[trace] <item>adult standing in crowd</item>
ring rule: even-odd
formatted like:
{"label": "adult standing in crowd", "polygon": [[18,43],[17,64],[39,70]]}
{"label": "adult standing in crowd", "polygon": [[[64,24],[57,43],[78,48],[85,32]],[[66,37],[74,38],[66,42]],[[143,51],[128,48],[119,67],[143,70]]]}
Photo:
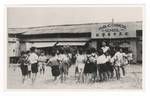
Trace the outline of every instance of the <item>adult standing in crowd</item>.
{"label": "adult standing in crowd", "polygon": [[35,82],[38,70],[38,55],[36,53],[36,48],[35,47],[31,47],[30,49],[30,53],[31,52],[29,57],[28,58],[29,62],[31,65],[32,79],[32,84]]}

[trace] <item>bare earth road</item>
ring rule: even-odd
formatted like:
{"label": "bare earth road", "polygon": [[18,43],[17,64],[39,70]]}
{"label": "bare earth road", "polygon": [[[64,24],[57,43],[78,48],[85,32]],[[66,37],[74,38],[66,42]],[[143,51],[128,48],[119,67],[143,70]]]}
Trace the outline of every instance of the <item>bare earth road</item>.
{"label": "bare earth road", "polygon": [[31,80],[29,79],[27,79],[23,85],[21,82],[21,72],[19,67],[16,68],[14,72],[13,68],[14,69],[13,67],[8,67],[7,78],[7,88],[10,89],[55,89],[57,88],[62,89],[66,88],[67,89],[73,89],[71,88],[80,89],[90,88],[95,89],[142,89],[142,65],[130,65],[126,66],[126,76],[121,78],[120,80],[116,80],[116,78],[111,78],[113,79],[103,82],[98,82],[90,84],[80,84],[76,83],[74,71],[75,71],[75,66],[71,66],[71,68],[69,70],[69,75],[64,83],[60,83],[60,80],[58,80],[54,82],[51,73],[51,68],[49,67],[46,68],[46,72],[45,75],[40,75],[38,72],[36,83],[35,81],[34,85],[31,84]]}

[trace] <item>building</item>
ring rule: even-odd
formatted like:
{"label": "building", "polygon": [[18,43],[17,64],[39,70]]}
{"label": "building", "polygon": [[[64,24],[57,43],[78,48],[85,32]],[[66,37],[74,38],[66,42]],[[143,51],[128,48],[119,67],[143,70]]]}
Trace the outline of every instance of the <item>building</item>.
{"label": "building", "polygon": [[[136,62],[142,62],[142,21],[138,21],[134,22],[117,22],[97,23],[77,24],[60,25],[42,26],[38,27],[20,28],[9,28],[8,31],[8,37],[11,38],[17,38],[15,45],[20,47],[14,47],[14,45],[10,41],[8,42],[11,47],[15,48],[15,50],[18,50],[18,54],[14,56],[20,55],[20,51],[26,51],[30,49],[33,46],[46,51],[49,52],[52,47],[55,46],[60,46],[65,45],[75,47],[89,47],[100,48],[103,41],[104,41],[108,42],[106,43],[112,46],[112,47],[119,46],[125,49],[130,49],[133,53],[135,63]],[[10,52],[14,53],[14,50],[10,50]],[[9,57],[12,57],[9,53]]]}

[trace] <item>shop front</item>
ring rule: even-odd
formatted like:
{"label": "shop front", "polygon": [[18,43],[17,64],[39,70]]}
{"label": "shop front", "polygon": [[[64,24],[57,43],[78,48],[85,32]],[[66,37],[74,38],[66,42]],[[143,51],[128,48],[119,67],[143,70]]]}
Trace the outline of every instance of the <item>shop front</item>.
{"label": "shop front", "polygon": [[133,54],[134,58],[134,62],[138,61],[137,60],[137,45],[136,28],[136,24],[132,23],[128,23],[128,22],[126,23],[109,23],[97,25],[97,28],[94,30],[93,31],[91,37],[97,44],[96,44],[98,49],[101,48],[102,44],[102,42],[106,42],[107,45],[113,48],[117,47],[121,47],[124,51],[128,51],[131,50]]}
{"label": "shop front", "polygon": [[69,47],[73,49],[77,49],[81,48],[84,49],[90,47],[97,48],[95,49],[100,49],[103,41],[109,46],[113,48],[118,47],[120,47],[127,51],[130,50],[132,51],[134,58],[134,62],[141,61],[142,61],[142,22],[115,22],[117,23],[111,22],[107,22],[109,23],[97,23],[79,24],[61,25],[49,26],[45,26],[28,28],[22,29],[22,33],[19,28],[19,34],[16,33],[16,38],[19,38],[19,51],[28,51],[31,47],[35,47],[39,50],[41,51],[45,51],[45,53],[50,54],[50,53],[53,48],[62,47]]}
{"label": "shop front", "polygon": [[89,32],[85,32],[83,33],[75,33],[72,35],[73,34],[63,33],[56,33],[48,34],[44,35],[46,34],[41,34],[39,35],[35,34],[31,36],[32,35],[26,35],[24,34],[19,37],[20,38],[22,38],[22,42],[20,46],[25,46],[20,48],[21,51],[26,51],[30,50],[31,47],[36,47],[39,51],[43,51],[47,54],[50,54],[53,48],[64,47],[69,47],[73,49],[84,48],[86,48],[87,44],[90,39],[90,34]]}

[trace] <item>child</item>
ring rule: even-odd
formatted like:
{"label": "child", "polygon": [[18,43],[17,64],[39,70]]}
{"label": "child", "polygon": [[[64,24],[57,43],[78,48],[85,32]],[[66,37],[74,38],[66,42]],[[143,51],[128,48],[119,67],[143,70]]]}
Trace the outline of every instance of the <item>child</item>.
{"label": "child", "polygon": [[87,51],[87,57],[86,55],[87,60],[86,58],[86,63],[84,69],[84,73],[88,82],[91,83],[91,82],[95,82],[97,70],[96,61],[96,54],[94,53],[95,51],[95,49],[90,49],[88,50]]}
{"label": "child", "polygon": [[105,80],[106,77],[105,70],[106,65],[105,67],[106,60],[106,56],[104,54],[102,49],[99,49],[98,51],[97,64],[98,71],[100,80],[98,81],[102,81]]}
{"label": "child", "polygon": [[121,48],[117,48],[116,51],[117,51],[114,56],[113,58],[115,62],[115,67],[117,79],[118,81],[120,78],[120,67],[122,69],[123,75],[124,77],[125,75],[124,62],[125,64],[124,58],[126,57],[125,53],[123,53]]}
{"label": "child", "polygon": [[41,54],[38,59],[39,68],[40,72],[41,75],[43,71],[43,76],[45,72],[45,66],[47,59],[47,58],[44,53],[45,52],[41,52]]}
{"label": "child", "polygon": [[77,69],[79,73],[78,80],[78,82],[84,82],[84,77],[83,73],[85,65],[85,59],[86,61],[85,55],[82,54],[82,50],[79,50],[79,54],[76,55],[76,67],[79,69]]}
{"label": "child", "polygon": [[106,59],[106,65],[105,63],[106,67],[105,67],[108,79],[112,78],[113,76],[113,67],[111,61],[110,51],[108,51],[105,53]]}
{"label": "child", "polygon": [[56,81],[58,76],[60,75],[59,65],[58,56],[54,53],[56,52],[52,52],[52,57],[49,59],[48,64],[49,66],[50,64],[52,71],[51,69],[52,74],[54,77],[54,81]]}
{"label": "child", "polygon": [[35,47],[31,47],[30,50],[30,54],[28,58],[29,62],[31,65],[32,79],[32,84],[34,84],[34,82],[35,82],[38,70],[38,55],[36,53],[36,48]]}
{"label": "child", "polygon": [[21,52],[21,56],[18,62],[20,65],[21,70],[22,74],[22,82],[23,84],[28,73],[27,60],[27,54],[24,53],[26,52]]}
{"label": "child", "polygon": [[62,49],[61,48],[60,53],[58,56],[58,60],[60,65],[59,64],[60,74],[61,82],[62,84],[64,80],[65,81],[68,75],[68,72],[70,64],[69,65],[70,61],[69,63],[69,57],[67,55],[66,51]]}
{"label": "child", "polygon": [[28,78],[31,78],[31,64],[29,62],[28,58],[30,55],[30,51],[25,52],[27,53],[27,59],[28,63],[27,61],[28,71]]}
{"label": "child", "polygon": [[128,63],[131,64],[133,59],[133,55],[131,51],[130,50],[127,54]]}

